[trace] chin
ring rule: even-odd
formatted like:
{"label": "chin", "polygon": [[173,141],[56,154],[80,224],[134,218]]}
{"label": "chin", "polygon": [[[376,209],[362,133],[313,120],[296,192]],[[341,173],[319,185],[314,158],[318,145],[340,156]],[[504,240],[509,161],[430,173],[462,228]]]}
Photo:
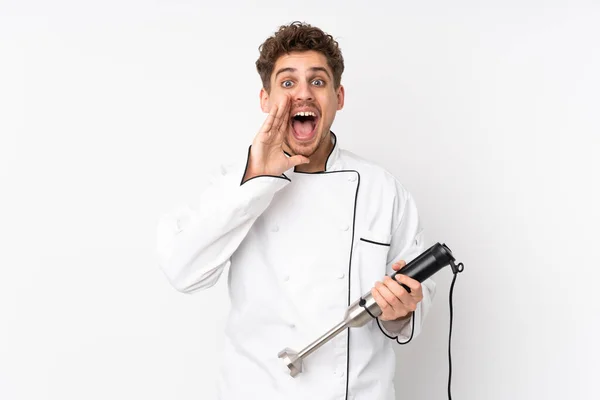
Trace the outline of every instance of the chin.
{"label": "chin", "polygon": [[291,131],[285,141],[288,146],[294,155],[301,155],[310,158],[317,150],[322,142],[322,134],[316,134],[311,140],[305,141],[301,141],[296,139]]}

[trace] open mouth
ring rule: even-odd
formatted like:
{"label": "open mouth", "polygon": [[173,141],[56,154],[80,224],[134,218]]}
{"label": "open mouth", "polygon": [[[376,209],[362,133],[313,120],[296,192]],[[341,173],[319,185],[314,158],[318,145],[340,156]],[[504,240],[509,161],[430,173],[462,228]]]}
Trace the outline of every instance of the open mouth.
{"label": "open mouth", "polygon": [[300,111],[292,115],[291,121],[291,125],[293,134],[296,139],[301,141],[305,141],[310,140],[315,136],[316,132],[317,123],[319,118],[316,112],[310,111]]}

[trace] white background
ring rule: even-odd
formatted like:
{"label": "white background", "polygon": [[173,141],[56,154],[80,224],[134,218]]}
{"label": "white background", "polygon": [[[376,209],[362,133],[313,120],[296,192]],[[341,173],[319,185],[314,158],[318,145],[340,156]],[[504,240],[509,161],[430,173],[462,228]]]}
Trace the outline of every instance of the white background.
{"label": "white background", "polygon": [[[207,5],[191,1],[16,1],[0,3],[0,399],[149,399],[212,399],[227,302],[225,280],[210,290],[190,296],[174,291],[160,271],[153,249],[157,217],[180,203],[193,202],[206,181],[206,174],[220,163],[242,157],[264,118],[258,103],[260,81],[254,67],[259,44],[282,24],[298,19],[318,25],[339,40],[345,57],[346,106],[333,123],[341,146],[377,162],[398,176],[416,199],[431,243],[445,242],[466,266],[456,285],[453,345],[453,393],[455,399],[597,399],[600,349],[599,251],[600,197],[599,182],[600,5],[593,1],[499,1],[341,2],[261,2],[261,7],[235,1]],[[436,275],[438,294],[422,335],[398,351],[397,387],[402,399],[442,399],[446,397],[449,268]]]}

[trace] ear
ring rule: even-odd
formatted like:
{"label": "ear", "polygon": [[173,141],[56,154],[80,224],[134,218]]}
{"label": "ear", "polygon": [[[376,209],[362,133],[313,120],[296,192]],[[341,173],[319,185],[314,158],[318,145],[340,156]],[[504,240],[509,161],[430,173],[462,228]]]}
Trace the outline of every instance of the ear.
{"label": "ear", "polygon": [[269,99],[269,95],[265,89],[261,88],[259,96],[260,96],[260,100],[261,110],[265,113],[269,113],[270,109]]}
{"label": "ear", "polygon": [[340,86],[337,90],[337,109],[338,111],[342,109],[344,105],[345,93],[345,91],[344,86],[340,85]]}

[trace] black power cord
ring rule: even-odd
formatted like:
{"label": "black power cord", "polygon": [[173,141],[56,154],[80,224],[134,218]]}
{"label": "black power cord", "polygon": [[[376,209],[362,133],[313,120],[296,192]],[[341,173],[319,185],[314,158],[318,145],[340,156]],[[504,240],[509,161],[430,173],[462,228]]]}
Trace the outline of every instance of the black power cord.
{"label": "black power cord", "polygon": [[[448,399],[452,400],[451,389],[452,367],[451,346],[451,342],[453,322],[453,295],[454,287],[458,273],[464,272],[464,264],[460,262],[457,266],[452,262],[453,277],[449,291],[449,305],[450,317],[449,328],[448,351],[449,370],[448,383]],[[398,336],[389,336],[382,328],[379,319],[370,312],[367,307],[364,307],[364,300],[362,300],[360,305],[375,319],[379,328],[384,335],[389,338],[396,341],[399,345],[404,345],[408,343],[412,340],[414,333],[414,329],[415,319],[414,312],[412,312],[411,321],[411,333],[409,338],[406,342],[401,342],[398,340]]]}
{"label": "black power cord", "polygon": [[449,303],[450,317],[449,330],[448,353],[449,367],[448,390],[448,396],[449,400],[452,400],[451,389],[452,366],[451,351],[451,338],[452,334],[453,314],[453,293],[454,287],[458,273],[462,272],[464,269],[463,263],[459,263],[453,270],[455,271],[450,287],[449,292]]}

